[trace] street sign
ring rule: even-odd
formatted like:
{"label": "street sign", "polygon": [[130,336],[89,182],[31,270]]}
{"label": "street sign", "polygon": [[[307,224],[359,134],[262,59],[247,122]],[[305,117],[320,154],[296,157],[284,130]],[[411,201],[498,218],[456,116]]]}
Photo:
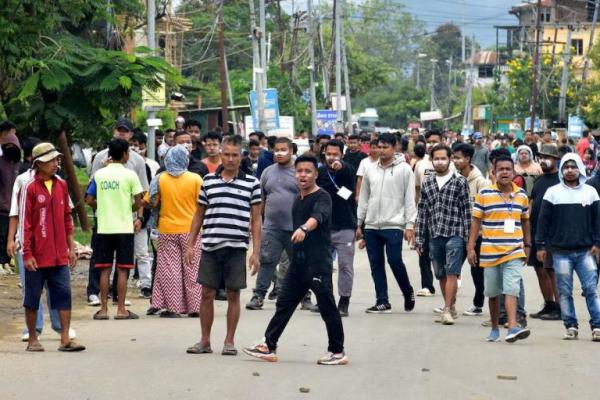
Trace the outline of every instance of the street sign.
{"label": "street sign", "polygon": [[[537,117],[535,118],[534,127],[534,131],[540,131],[542,128],[540,119]],[[526,119],[525,117],[524,129],[527,130],[531,128],[531,119],[532,118],[528,117]]]}
{"label": "street sign", "polygon": [[[280,120],[278,102],[278,94],[277,89],[271,89],[264,89],[264,116],[267,130],[280,128]],[[250,99],[250,105],[253,123],[253,126],[259,126],[258,121],[257,108],[258,100],[256,91],[252,90],[249,95]]]}
{"label": "street sign", "polygon": [[332,136],[336,133],[337,112],[334,110],[317,110],[316,116],[317,124],[317,135],[325,135]]}
{"label": "street sign", "polygon": [[145,86],[142,90],[142,109],[146,111],[157,111],[165,109],[166,103],[166,93],[164,77],[161,75],[160,80],[161,83],[159,87],[153,90]]}
{"label": "street sign", "polygon": [[584,119],[578,116],[569,115],[568,122],[568,136],[570,137],[581,138],[583,133],[584,125]]}

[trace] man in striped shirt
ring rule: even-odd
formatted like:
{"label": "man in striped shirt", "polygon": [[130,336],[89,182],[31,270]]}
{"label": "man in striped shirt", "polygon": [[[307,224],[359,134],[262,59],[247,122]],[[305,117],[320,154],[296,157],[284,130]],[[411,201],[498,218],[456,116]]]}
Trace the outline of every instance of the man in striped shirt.
{"label": "man in striped shirt", "polygon": [[227,332],[222,353],[224,355],[236,355],[237,351],[234,346],[234,337],[240,313],[240,290],[246,288],[246,254],[249,243],[249,230],[251,229],[253,251],[248,265],[252,275],[256,274],[259,264],[261,229],[261,195],[259,181],[254,177],[241,172],[239,168],[241,160],[241,136],[230,136],[223,139],[221,150],[221,164],[215,172],[205,176],[198,203],[198,207],[193,219],[186,256],[190,265],[193,259],[194,245],[202,226],[202,254],[197,282],[203,285],[200,312],[201,332],[201,341],[187,349],[188,353],[194,354],[211,353],[210,334],[214,317],[214,301],[216,293],[223,280],[227,293],[228,306],[227,317]]}
{"label": "man in striped shirt", "polygon": [[514,162],[510,157],[500,156],[494,160],[496,184],[481,190],[477,196],[473,208],[469,242],[467,247],[469,263],[473,266],[477,260],[475,245],[481,230],[482,242],[479,261],[484,270],[485,293],[489,300],[492,328],[487,340],[494,343],[500,340],[498,325],[499,315],[499,295],[504,294],[509,329],[505,340],[510,343],[527,338],[531,331],[517,326],[516,315],[517,300],[520,290],[521,271],[531,245],[528,209],[528,198],[526,192],[512,182],[514,175]]}

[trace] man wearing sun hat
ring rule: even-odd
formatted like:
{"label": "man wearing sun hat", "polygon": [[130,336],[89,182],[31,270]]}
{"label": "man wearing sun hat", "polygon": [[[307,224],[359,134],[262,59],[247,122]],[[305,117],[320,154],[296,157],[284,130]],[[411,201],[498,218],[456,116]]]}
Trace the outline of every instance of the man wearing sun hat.
{"label": "man wearing sun hat", "polygon": [[85,350],[85,347],[68,338],[71,315],[71,294],[69,266],[74,267],[77,259],[73,237],[73,224],[67,183],[56,176],[61,155],[51,143],[41,143],[32,150],[33,166],[36,175],[24,185],[19,196],[21,225],[18,232],[19,239],[22,244],[25,273],[24,304],[29,337],[27,351],[37,352],[44,351],[36,332],[36,322],[40,299],[43,288],[46,284],[52,307],[58,310],[62,329],[59,351],[73,352]]}

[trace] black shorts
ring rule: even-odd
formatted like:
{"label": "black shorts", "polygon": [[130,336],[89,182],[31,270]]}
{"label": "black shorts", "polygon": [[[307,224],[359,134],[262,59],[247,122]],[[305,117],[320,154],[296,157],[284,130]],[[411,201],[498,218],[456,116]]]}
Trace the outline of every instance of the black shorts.
{"label": "black shorts", "polygon": [[96,247],[94,257],[96,268],[112,268],[114,261],[117,268],[130,269],[134,269],[134,234],[97,234],[96,243]]}
{"label": "black shorts", "polygon": [[229,247],[211,251],[203,251],[201,257],[197,282],[209,288],[218,289],[221,287],[223,281],[226,289],[235,290],[245,289],[247,287],[246,280],[246,249],[238,249]]}
{"label": "black shorts", "polygon": [[553,269],[553,262],[552,255],[550,251],[546,251],[546,256],[544,261],[542,264],[537,258],[537,248],[534,242],[530,249],[530,253],[527,261],[527,265],[533,266],[535,268],[542,268]]}
{"label": "black shorts", "polygon": [[24,289],[24,307],[33,310],[38,310],[40,302],[41,295],[45,284],[47,284],[50,304],[47,306],[51,309],[62,310],[71,310],[71,296],[70,271],[67,266],[51,267],[39,268],[35,271],[25,270]]}

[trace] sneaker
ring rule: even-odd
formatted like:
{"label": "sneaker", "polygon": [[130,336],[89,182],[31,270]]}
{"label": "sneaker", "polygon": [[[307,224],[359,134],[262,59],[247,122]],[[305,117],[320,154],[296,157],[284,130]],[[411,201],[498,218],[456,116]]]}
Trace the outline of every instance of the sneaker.
{"label": "sneaker", "polygon": [[441,307],[437,307],[433,308],[433,313],[435,314],[439,314],[439,315],[443,314],[444,310],[444,306],[439,306]]}
{"label": "sneaker", "polygon": [[482,308],[478,307],[477,307],[473,305],[474,306],[472,306],[463,312],[463,315],[468,316],[480,316],[484,313],[483,312]]}
{"label": "sneaker", "polygon": [[578,329],[574,327],[569,327],[571,328],[567,328],[564,337],[563,335],[563,340],[577,340],[578,338]]}
{"label": "sneaker", "polygon": [[491,333],[486,337],[486,341],[491,342],[500,342],[500,333],[499,329],[493,329],[489,332]]}
{"label": "sneaker", "polygon": [[263,306],[264,302],[263,298],[255,294],[251,299],[246,305],[246,309],[251,310],[261,310]]}
{"label": "sneaker", "polygon": [[344,352],[340,353],[335,353],[329,352],[321,358],[316,362],[320,365],[344,365],[348,364],[348,359]]}
{"label": "sneaker", "polygon": [[366,313],[374,313],[378,314],[391,313],[391,306],[388,302],[384,304],[377,304],[365,310]]}
{"label": "sneaker", "polygon": [[539,319],[546,321],[555,321],[563,319],[561,317],[561,316],[560,312],[557,310],[553,310],[548,313],[540,315]]}
{"label": "sneaker", "polygon": [[600,342],[600,328],[596,328],[592,330],[592,341],[596,342]]}
{"label": "sneaker", "polygon": [[69,339],[71,340],[75,339],[77,337],[76,334],[75,330],[73,328],[69,328],[69,333],[68,331]]}
{"label": "sneaker", "polygon": [[101,302],[98,296],[93,294],[88,297],[88,303],[87,301],[88,306],[100,306]]}
{"label": "sneaker", "polygon": [[462,280],[460,279],[461,278],[457,279],[457,288],[460,289],[462,284]]}
{"label": "sneaker", "polygon": [[486,327],[490,327],[492,326],[492,322],[490,318],[489,320],[486,320],[481,323],[481,326]]}
{"label": "sneaker", "polygon": [[541,310],[535,313],[531,313],[528,315],[532,318],[537,319],[541,319],[541,316],[546,314],[551,311],[551,307],[548,303],[544,303],[544,304]]}
{"label": "sneaker", "polygon": [[413,310],[415,306],[415,293],[412,289],[409,296],[404,296],[404,307],[405,311],[409,312]]}
{"label": "sneaker", "polygon": [[150,299],[152,295],[152,292],[150,288],[142,288],[140,291],[139,297],[145,299]]}
{"label": "sneaker", "polygon": [[310,311],[310,312],[315,313],[320,313],[319,307],[318,304],[315,304]]}
{"label": "sneaker", "polygon": [[434,296],[434,292],[433,294],[428,288],[422,288],[416,292],[416,296],[423,297],[430,297]]}
{"label": "sneaker", "polygon": [[526,328],[516,327],[509,329],[509,330],[505,338],[505,342],[511,343],[515,342],[518,340],[523,340],[529,337],[530,335],[530,330]]}
{"label": "sneaker", "polygon": [[269,294],[268,293],[268,297],[267,295],[268,300],[273,301],[277,299],[279,293],[279,289],[277,288],[273,288]]}
{"label": "sneaker", "polygon": [[156,315],[161,309],[155,307],[151,307],[147,309],[146,314],[147,315]]}
{"label": "sneaker", "polygon": [[313,311],[315,309],[316,305],[313,305],[310,299],[309,298],[305,298],[301,303],[301,310]]}
{"label": "sneaker", "polygon": [[[131,301],[127,300],[124,301],[124,306],[126,307],[130,307],[131,305]],[[113,306],[117,306],[118,304],[118,303],[116,300],[112,302]]]}
{"label": "sneaker", "polygon": [[454,325],[455,322],[449,310],[448,310],[441,315],[441,324],[446,325]]}
{"label": "sneaker", "polygon": [[[21,340],[23,342],[28,342],[29,340],[29,334],[28,332],[24,332],[22,335]],[[42,334],[40,333],[42,332],[38,332],[38,340],[40,340]]]}
{"label": "sneaker", "polygon": [[275,351],[271,351],[265,343],[261,343],[248,348],[243,348],[242,351],[246,354],[252,357],[259,358],[259,359],[271,362],[277,362],[278,360],[277,356]]}
{"label": "sneaker", "polygon": [[457,311],[455,306],[452,306],[450,309],[450,313],[453,319],[455,320],[459,318],[459,315]]}

